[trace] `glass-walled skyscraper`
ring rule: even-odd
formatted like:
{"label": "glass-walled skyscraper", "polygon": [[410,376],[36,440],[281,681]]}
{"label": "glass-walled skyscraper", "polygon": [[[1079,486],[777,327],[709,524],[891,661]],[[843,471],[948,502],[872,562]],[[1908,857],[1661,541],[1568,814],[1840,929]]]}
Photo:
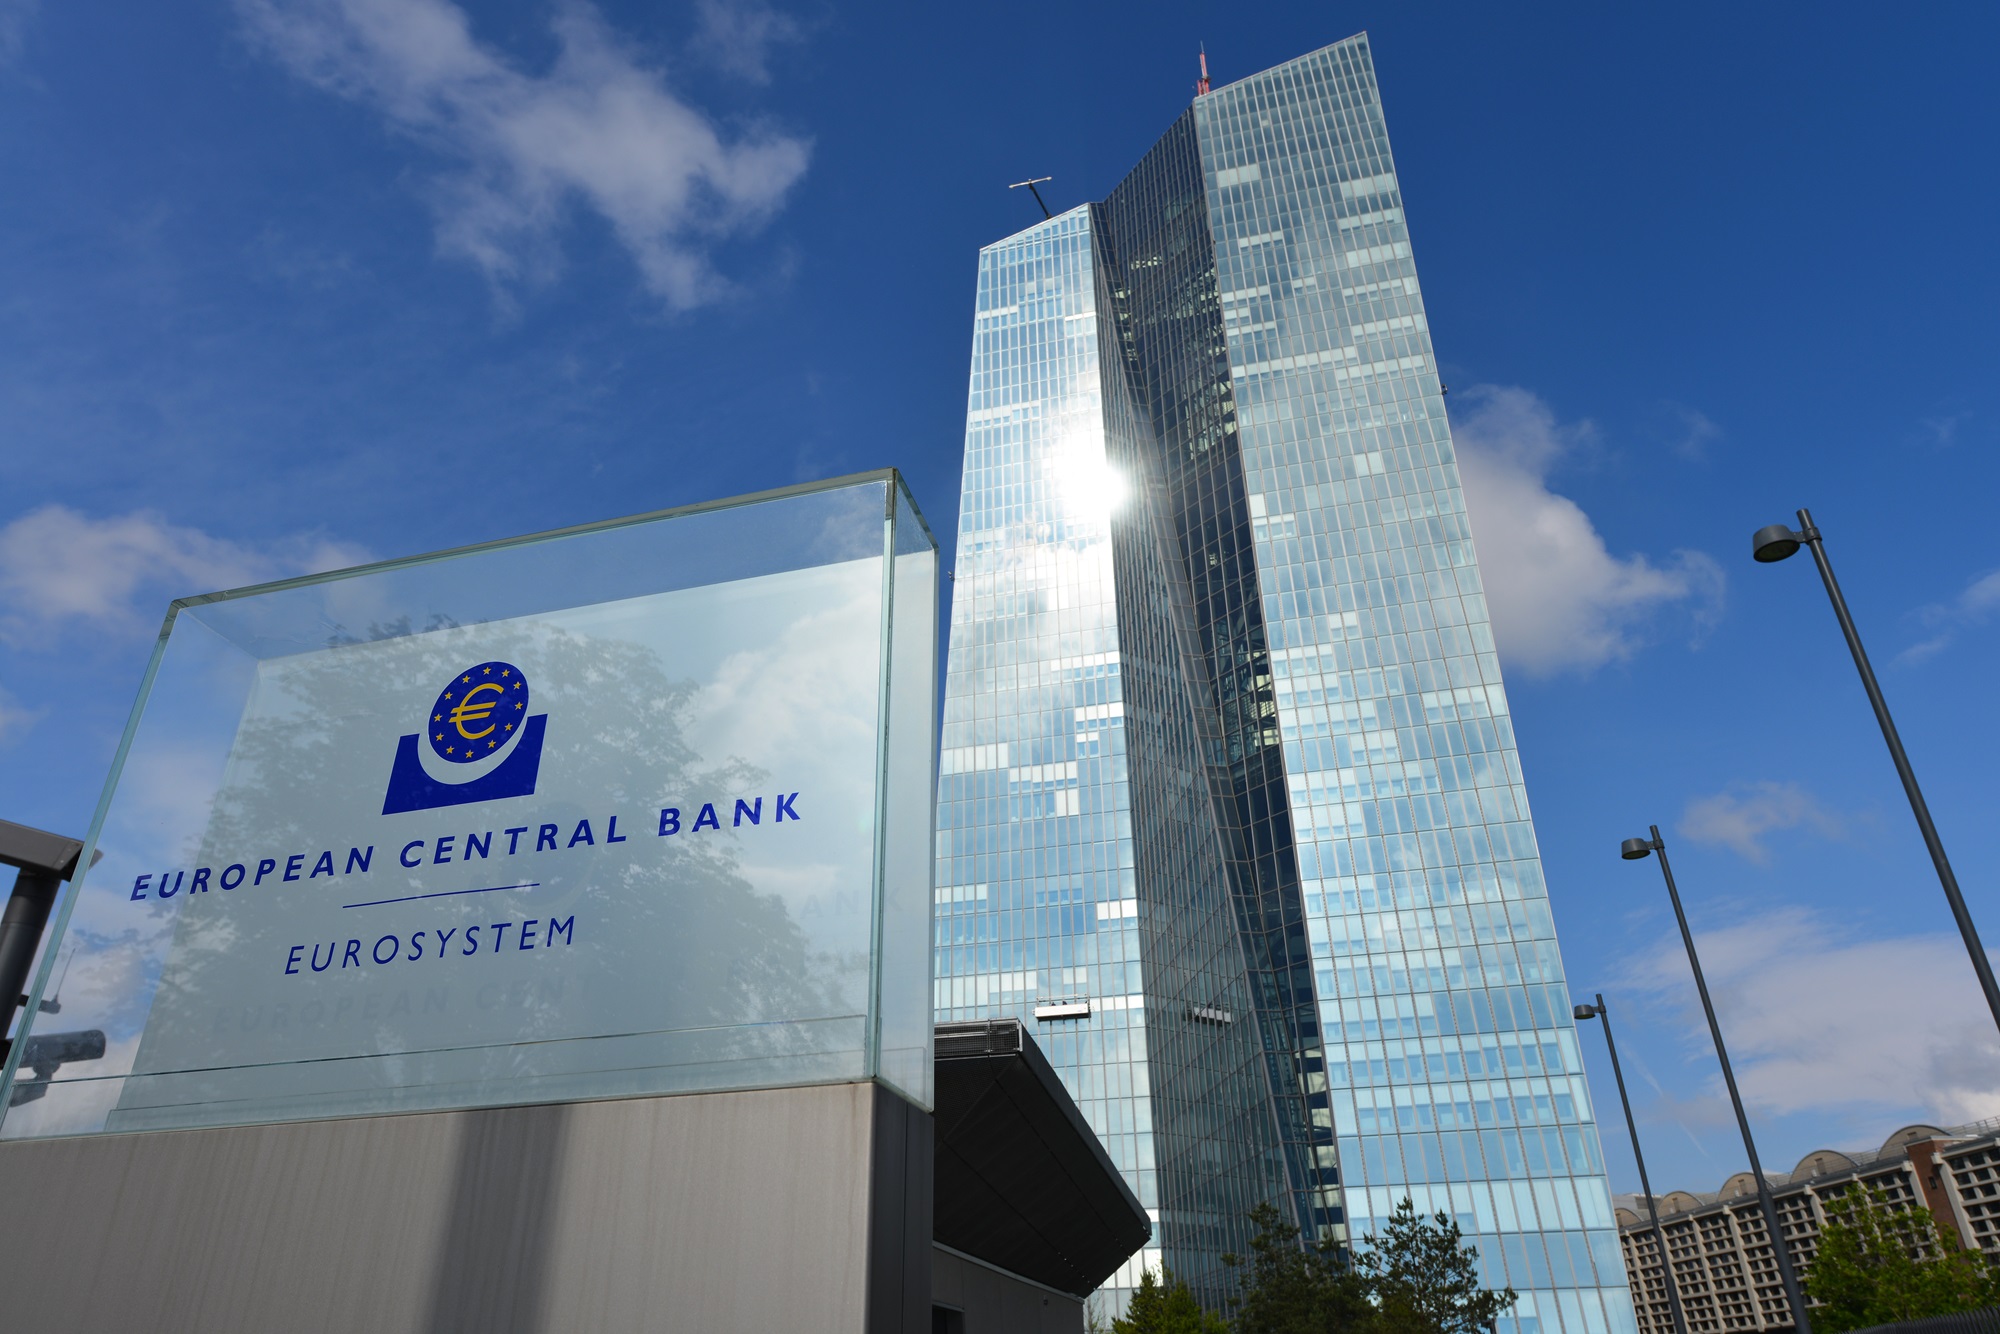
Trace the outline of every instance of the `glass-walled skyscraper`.
{"label": "glass-walled skyscraper", "polygon": [[1155,1242],[1113,1286],[1162,1261],[1217,1301],[1230,1283],[1220,1255],[1244,1247],[1248,1208],[1268,1199],[1312,1233],[1360,1240],[1403,1196],[1454,1215],[1479,1248],[1487,1281],[1525,1294],[1509,1320],[1518,1334],[1608,1334],[1633,1328],[1608,1193],[1366,36],[1201,95],[1110,195],[984,249],[980,263],[940,786],[937,969],[940,1018],[1014,1014],[1026,1020],[1155,1220]]}

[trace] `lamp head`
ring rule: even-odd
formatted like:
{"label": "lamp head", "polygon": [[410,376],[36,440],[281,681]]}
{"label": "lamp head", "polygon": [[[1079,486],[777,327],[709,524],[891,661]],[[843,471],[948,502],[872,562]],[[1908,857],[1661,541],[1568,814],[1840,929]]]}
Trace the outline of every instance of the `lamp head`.
{"label": "lamp head", "polygon": [[1621,857],[1626,860],[1638,860],[1646,858],[1653,850],[1651,840],[1643,838],[1627,838],[1621,845]]}
{"label": "lamp head", "polygon": [[1760,563],[1772,563],[1784,560],[1796,553],[1801,543],[1801,536],[1785,525],[1779,524],[1760,528],[1753,536],[1753,558]]}
{"label": "lamp head", "polygon": [[1583,1021],[1598,1017],[1601,1012],[1595,1005],[1578,1003],[1573,1008],[1573,1019]]}

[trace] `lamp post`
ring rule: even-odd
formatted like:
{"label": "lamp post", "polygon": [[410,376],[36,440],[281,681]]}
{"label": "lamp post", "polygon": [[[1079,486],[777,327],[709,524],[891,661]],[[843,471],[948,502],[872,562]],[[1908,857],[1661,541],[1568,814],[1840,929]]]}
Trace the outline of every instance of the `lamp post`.
{"label": "lamp post", "polygon": [[1606,1004],[1601,993],[1595,996],[1595,1004],[1576,1004],[1572,1016],[1579,1021],[1595,1018],[1601,1020],[1620,1096],[1652,1228],[1659,1248],[1672,1319],[1676,1334],[1688,1334],[1668,1247],[1658,1219],[1657,1208],[1651,1188],[1613,1037]]}
{"label": "lamp post", "polygon": [[0,1061],[7,1051],[4,1036],[16,1007],[25,1003],[24,990],[29,970],[61,883],[74,877],[82,848],[80,840],[0,820],[0,865],[14,866],[18,872],[13,890],[0,914]]}
{"label": "lamp post", "polygon": [[1650,826],[1650,838],[1624,839],[1620,855],[1627,860],[1639,860],[1657,852],[1670,898],[1685,945],[1727,1089],[1739,1125],[1780,1276],[1798,1334],[1811,1334],[1807,1311],[1777,1210],[1762,1169],[1716,1016],[1658,827]]}
{"label": "lamp post", "polygon": [[1914,814],[1994,1020],[2000,1028],[2000,988],[1968,910],[1889,711],[1825,551],[1822,537],[1806,508],[1799,509],[1796,516],[1801,528],[1795,531],[1781,524],[1760,528],[1753,536],[1753,558],[1760,563],[1774,563],[1789,558],[1803,545],[1809,546]]}

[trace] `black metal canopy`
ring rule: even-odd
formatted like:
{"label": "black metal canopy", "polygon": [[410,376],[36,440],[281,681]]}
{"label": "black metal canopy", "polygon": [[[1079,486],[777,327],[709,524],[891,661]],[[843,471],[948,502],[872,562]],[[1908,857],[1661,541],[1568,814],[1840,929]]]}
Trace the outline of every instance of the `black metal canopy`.
{"label": "black metal canopy", "polygon": [[1081,1296],[1093,1291],[1151,1237],[1150,1220],[1021,1022],[1010,1019],[941,1024],[936,1027],[936,1134],[934,1239],[939,1243],[1055,1289]]}
{"label": "black metal canopy", "polygon": [[0,819],[0,864],[52,874],[60,880],[68,880],[74,875],[83,845],[82,841]]}

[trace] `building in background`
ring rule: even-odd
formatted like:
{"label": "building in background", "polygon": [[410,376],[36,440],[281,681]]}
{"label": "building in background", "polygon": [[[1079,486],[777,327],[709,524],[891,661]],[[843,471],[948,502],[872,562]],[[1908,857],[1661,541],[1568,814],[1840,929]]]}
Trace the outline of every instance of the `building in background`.
{"label": "building in background", "polygon": [[[1664,1233],[1689,1330],[1703,1333],[1794,1330],[1751,1172],[1735,1173],[1713,1194],[1673,1191],[1655,1198],[1660,1224],[1657,1234],[1648,1219],[1643,1195],[1616,1196],[1617,1216],[1641,1334],[1672,1334],[1674,1328],[1662,1270],[1659,1234]],[[1890,1206],[1924,1205],[1963,1246],[2000,1256],[2000,1118],[1950,1129],[1920,1124],[1900,1128],[1873,1154],[1851,1155],[1827,1148],[1806,1154],[1788,1178],[1769,1180],[1795,1266],[1803,1271],[1815,1257],[1829,1202],[1858,1188],[1878,1192]]]}
{"label": "building in background", "polygon": [[1162,1260],[1216,1302],[1230,1283],[1219,1256],[1247,1241],[1244,1214],[1269,1199],[1317,1235],[1360,1238],[1403,1197],[1454,1214],[1480,1248],[1486,1281],[1524,1294],[1506,1325],[1522,1334],[1607,1334],[1633,1325],[1610,1203],[1367,39],[1360,35],[1199,97],[1112,193],[983,249],[980,257],[939,796],[936,987],[939,1018],[1022,1017],[1154,1219],[1154,1243],[1109,1284],[1120,1290]]}

